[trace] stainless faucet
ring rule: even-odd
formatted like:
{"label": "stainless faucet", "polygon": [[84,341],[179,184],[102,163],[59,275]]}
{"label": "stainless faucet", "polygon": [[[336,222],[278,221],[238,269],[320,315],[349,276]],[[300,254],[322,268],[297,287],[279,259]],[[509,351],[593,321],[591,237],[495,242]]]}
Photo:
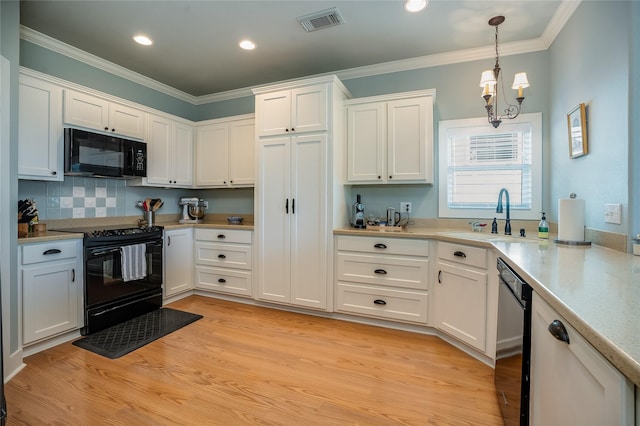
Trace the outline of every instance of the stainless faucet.
{"label": "stainless faucet", "polygon": [[496,213],[503,213],[503,209],[502,198],[503,192],[506,196],[506,216],[505,231],[505,235],[511,235],[510,214],[510,205],[509,194],[506,188],[502,188],[499,193],[498,204],[496,209]]}

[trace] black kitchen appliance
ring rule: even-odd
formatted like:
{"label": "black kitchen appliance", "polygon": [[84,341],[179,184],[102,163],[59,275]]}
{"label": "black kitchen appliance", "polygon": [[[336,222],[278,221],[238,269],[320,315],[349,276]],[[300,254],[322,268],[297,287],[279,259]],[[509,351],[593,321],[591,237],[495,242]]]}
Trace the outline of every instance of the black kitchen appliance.
{"label": "black kitchen appliance", "polygon": [[531,333],[531,318],[532,288],[510,267],[500,258],[497,259],[497,267],[500,281],[499,288],[496,363],[495,368],[495,384],[505,426],[529,426],[530,380]]}
{"label": "black kitchen appliance", "polygon": [[129,178],[146,177],[147,165],[147,143],[70,128],[65,128],[64,132],[65,150],[65,175],[118,178]]}
{"label": "black kitchen appliance", "polygon": [[[155,226],[124,228],[120,227],[95,229],[94,227],[57,230],[84,233],[84,263],[85,267],[84,306],[85,323],[80,334],[87,335],[134,318],[162,307],[163,259],[163,228]],[[123,256],[134,246],[140,250],[138,261],[147,268],[134,279],[127,279],[123,270]]]}
{"label": "black kitchen appliance", "polygon": [[364,213],[364,204],[361,203],[361,195],[357,194],[356,202],[353,204],[351,218],[351,227],[361,229],[366,228]]}

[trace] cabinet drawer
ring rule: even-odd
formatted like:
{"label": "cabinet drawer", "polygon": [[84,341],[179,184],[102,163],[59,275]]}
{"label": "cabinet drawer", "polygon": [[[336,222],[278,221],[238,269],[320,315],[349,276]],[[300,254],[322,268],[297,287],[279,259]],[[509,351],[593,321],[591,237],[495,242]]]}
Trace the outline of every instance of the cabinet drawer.
{"label": "cabinet drawer", "polygon": [[380,254],[395,254],[415,256],[428,256],[429,252],[429,240],[379,237],[367,237],[345,236],[340,235],[337,239],[337,249],[344,251],[355,251]]}
{"label": "cabinet drawer", "polygon": [[477,268],[487,269],[487,251],[485,248],[473,247],[464,245],[454,244],[443,242],[438,242],[438,258],[470,266],[479,267]]}
{"label": "cabinet drawer", "polygon": [[251,244],[252,240],[252,232],[243,230],[231,229],[203,229],[195,228],[195,240],[218,241],[216,242],[234,243]]}
{"label": "cabinet drawer", "polygon": [[75,258],[78,253],[76,248],[77,244],[77,240],[68,240],[64,241],[58,241],[49,243],[35,244],[28,244],[22,245],[22,263],[23,265],[41,262],[60,260],[61,259]]}
{"label": "cabinet drawer", "polygon": [[252,274],[249,272],[210,267],[196,266],[195,270],[196,274],[196,278],[195,285],[197,289],[209,290],[239,295],[252,296]]}
{"label": "cabinet drawer", "polygon": [[337,280],[386,286],[424,290],[428,290],[428,269],[429,261],[425,258],[399,257],[346,253],[340,252],[337,258]]}
{"label": "cabinet drawer", "polygon": [[203,265],[243,269],[250,270],[252,265],[251,246],[235,244],[226,244],[202,242],[196,242],[195,247],[195,263],[199,265]]}
{"label": "cabinet drawer", "polygon": [[337,290],[337,311],[360,314],[387,319],[398,320],[426,324],[427,318],[428,294],[424,293],[388,289],[365,286],[360,286],[343,283],[338,283]]}

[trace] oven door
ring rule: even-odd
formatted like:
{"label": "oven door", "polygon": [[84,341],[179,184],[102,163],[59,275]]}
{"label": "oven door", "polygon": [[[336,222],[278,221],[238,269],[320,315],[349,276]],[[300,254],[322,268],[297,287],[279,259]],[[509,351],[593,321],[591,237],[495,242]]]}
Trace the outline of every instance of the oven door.
{"label": "oven door", "polygon": [[146,276],[142,279],[131,281],[124,281],[122,277],[122,254],[121,247],[125,245],[95,247],[86,249],[85,270],[85,302],[86,308],[90,308],[130,297],[152,290],[162,289],[162,239],[144,243],[146,247]]}

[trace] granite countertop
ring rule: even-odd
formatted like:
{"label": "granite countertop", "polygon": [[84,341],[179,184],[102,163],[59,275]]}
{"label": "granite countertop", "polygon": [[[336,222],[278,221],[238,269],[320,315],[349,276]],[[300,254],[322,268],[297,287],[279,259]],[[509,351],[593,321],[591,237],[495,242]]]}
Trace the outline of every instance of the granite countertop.
{"label": "granite countertop", "polygon": [[[229,225],[226,220],[222,221],[219,220],[207,221],[195,224],[190,223],[186,224],[182,224],[177,221],[159,222],[155,224],[162,227],[167,230],[192,227],[203,228],[229,229],[254,230],[253,222],[249,221],[245,222],[241,225]],[[54,241],[58,240],[84,238],[84,234],[76,232],[67,232],[52,230],[35,233],[30,233],[25,237],[18,237],[18,245],[34,243]],[[130,227],[138,225],[127,222],[122,224],[123,227]],[[64,226],[60,226],[59,229],[64,229]],[[70,228],[72,225],[67,224]],[[113,226],[113,223],[108,224]]]}
{"label": "granite countertop", "polygon": [[557,244],[552,239],[525,238],[480,232],[464,232],[459,229],[411,228],[398,232],[384,232],[344,228],[333,231],[337,235],[349,235],[412,238],[425,238],[491,247],[550,305],[596,349],[636,385],[640,387],[640,340],[637,336],[640,329],[640,316],[637,311],[640,304],[640,257],[595,245],[579,246]]}

